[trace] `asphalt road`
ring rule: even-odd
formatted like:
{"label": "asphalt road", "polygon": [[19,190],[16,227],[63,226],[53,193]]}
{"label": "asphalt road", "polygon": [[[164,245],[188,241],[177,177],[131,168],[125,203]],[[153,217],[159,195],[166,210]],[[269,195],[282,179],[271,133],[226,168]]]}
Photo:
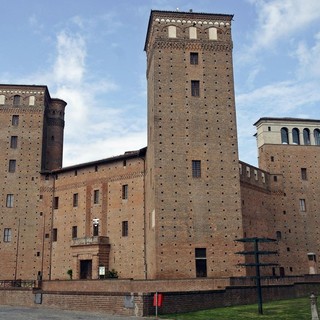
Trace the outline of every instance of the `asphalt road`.
{"label": "asphalt road", "polygon": [[93,313],[78,311],[70,311],[55,309],[33,308],[25,307],[9,306],[5,305],[5,306],[0,305],[0,319],[11,320],[53,320],[57,319],[70,320],[126,320],[136,320],[147,319],[152,320],[155,318],[131,317],[126,317],[122,316],[110,315],[99,313]]}

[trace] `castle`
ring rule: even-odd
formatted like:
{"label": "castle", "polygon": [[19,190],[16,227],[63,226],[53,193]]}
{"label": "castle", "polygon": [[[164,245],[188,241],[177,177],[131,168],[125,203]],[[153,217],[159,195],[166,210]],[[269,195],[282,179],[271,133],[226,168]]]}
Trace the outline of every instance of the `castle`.
{"label": "castle", "polygon": [[148,108],[148,142],[146,148],[109,158],[62,168],[65,101],[51,98],[47,86],[0,84],[0,165],[0,179],[2,186],[0,260],[1,279],[68,279],[71,270],[74,279],[96,279],[104,275],[107,270],[115,269],[120,278],[145,279],[176,279],[202,277],[230,277],[252,275],[252,268],[238,266],[251,261],[249,256],[235,254],[250,249],[250,243],[234,241],[238,239],[259,237],[278,240],[270,246],[279,253],[275,256],[264,257],[265,261],[273,262],[278,265],[264,269],[264,274],[277,276],[311,274],[317,273],[317,257],[320,249],[319,222],[320,201],[317,196],[319,186],[320,120],[285,118],[261,118],[255,123],[259,158],[259,168],[239,161],[234,90],[231,27],[233,15],[187,12],[151,11],[145,45],[147,60]]}

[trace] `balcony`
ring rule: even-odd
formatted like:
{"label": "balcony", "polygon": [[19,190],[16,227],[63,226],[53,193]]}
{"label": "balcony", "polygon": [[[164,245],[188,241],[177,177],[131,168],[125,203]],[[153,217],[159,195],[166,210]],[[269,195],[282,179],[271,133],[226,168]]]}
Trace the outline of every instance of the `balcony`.
{"label": "balcony", "polygon": [[71,247],[82,246],[102,245],[106,245],[109,244],[109,238],[104,236],[95,236],[91,237],[75,238],[73,238],[71,243]]}

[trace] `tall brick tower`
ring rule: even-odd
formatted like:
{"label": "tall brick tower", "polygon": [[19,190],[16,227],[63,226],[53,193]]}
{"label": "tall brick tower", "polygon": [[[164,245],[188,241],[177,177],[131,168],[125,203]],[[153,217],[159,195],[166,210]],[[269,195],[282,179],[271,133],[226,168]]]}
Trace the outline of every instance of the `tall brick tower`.
{"label": "tall brick tower", "polygon": [[1,279],[34,279],[42,273],[44,260],[43,251],[45,238],[43,226],[50,222],[44,218],[46,213],[40,210],[40,205],[42,200],[40,191],[41,183],[40,171],[56,169],[62,165],[62,156],[64,113],[65,102],[58,99],[51,99],[46,86],[24,85],[0,85],[0,146],[2,151],[0,157],[1,205],[0,203],[1,236],[0,261]]}
{"label": "tall brick tower", "polygon": [[240,275],[242,271],[236,267],[239,258],[233,253],[242,249],[233,239],[243,237],[241,213],[235,105],[232,57],[231,15],[185,12],[151,11],[145,46],[147,58],[148,104],[148,144],[146,168],[146,269],[148,278],[175,278],[212,277]]}

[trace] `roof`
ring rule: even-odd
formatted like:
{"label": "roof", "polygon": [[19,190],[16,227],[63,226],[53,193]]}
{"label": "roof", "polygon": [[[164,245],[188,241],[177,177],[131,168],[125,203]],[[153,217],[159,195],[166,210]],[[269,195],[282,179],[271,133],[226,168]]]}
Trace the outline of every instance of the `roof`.
{"label": "roof", "polygon": [[306,119],[302,118],[284,117],[280,118],[270,117],[263,117],[261,118],[253,124],[253,125],[257,126],[260,122],[264,121],[265,122],[271,121],[276,122],[320,122],[320,120],[318,119]]}
{"label": "roof", "polygon": [[50,171],[45,171],[41,173],[52,173],[56,174],[70,171],[77,170],[85,168],[92,167],[97,165],[110,163],[118,161],[126,160],[134,158],[141,158],[145,157],[146,153],[147,147],[138,150],[125,152],[124,154],[99,160],[84,163],[70,166]]}

